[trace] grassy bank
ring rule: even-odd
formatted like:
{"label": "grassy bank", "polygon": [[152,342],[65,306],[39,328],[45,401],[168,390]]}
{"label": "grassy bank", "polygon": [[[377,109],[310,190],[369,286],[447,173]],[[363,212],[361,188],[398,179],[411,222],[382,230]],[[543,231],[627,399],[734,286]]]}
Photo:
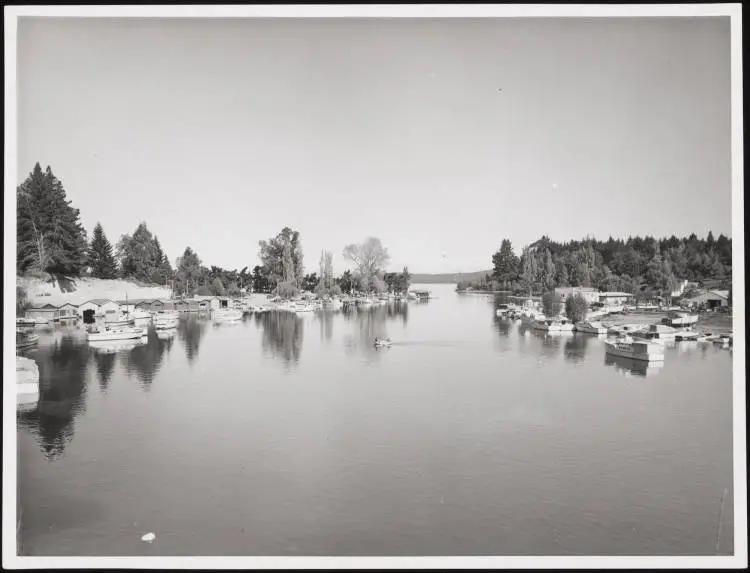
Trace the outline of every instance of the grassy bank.
{"label": "grassy bank", "polygon": [[75,304],[80,304],[92,299],[102,299],[123,300],[126,296],[130,299],[149,298],[170,298],[171,290],[167,287],[156,285],[141,285],[134,282],[118,279],[110,280],[90,278],[79,278],[75,279],[57,278],[49,280],[36,277],[17,277],[17,285],[26,290],[28,302],[36,305],[49,303],[58,306],[67,302]]}

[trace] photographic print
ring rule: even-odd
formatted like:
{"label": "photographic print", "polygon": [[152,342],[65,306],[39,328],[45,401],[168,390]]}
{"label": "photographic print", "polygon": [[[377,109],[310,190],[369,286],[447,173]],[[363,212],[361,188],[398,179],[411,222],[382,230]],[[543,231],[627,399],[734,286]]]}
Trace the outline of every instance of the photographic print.
{"label": "photographic print", "polygon": [[6,27],[6,194],[4,448],[3,557],[13,566],[217,566],[220,555],[237,567],[587,566],[747,565],[746,516],[741,47],[739,5],[696,7],[514,7],[184,7],[15,8]]}

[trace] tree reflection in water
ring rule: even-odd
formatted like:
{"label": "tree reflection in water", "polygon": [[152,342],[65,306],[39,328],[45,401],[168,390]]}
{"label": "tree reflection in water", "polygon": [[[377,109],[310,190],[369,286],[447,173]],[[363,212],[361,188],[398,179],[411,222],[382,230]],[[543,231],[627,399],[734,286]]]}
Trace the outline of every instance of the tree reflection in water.
{"label": "tree reflection in water", "polygon": [[85,382],[90,355],[87,345],[69,335],[63,335],[48,346],[41,347],[28,356],[36,361],[39,369],[39,399],[36,409],[18,414],[19,425],[30,429],[37,437],[48,459],[60,458],[74,434],[74,424],[76,416],[85,411],[86,397],[86,387]]}
{"label": "tree reflection in water", "polygon": [[197,358],[200,343],[202,338],[206,332],[206,321],[195,315],[189,315],[186,317],[181,317],[178,323],[177,332],[180,339],[184,345],[187,359],[190,364]]}
{"label": "tree reflection in water", "polygon": [[320,324],[320,340],[330,341],[332,339],[334,318],[335,312],[333,311],[325,310],[316,314],[316,317]]}
{"label": "tree reflection in water", "polygon": [[583,333],[576,333],[572,336],[568,335],[565,341],[564,350],[565,359],[578,363],[582,363],[584,361],[589,341],[592,337],[596,339],[596,335],[594,335]]}
{"label": "tree reflection in water", "polygon": [[297,363],[300,357],[303,339],[303,331],[304,319],[292,312],[273,311],[261,314],[262,336],[262,343],[263,349],[275,357],[280,359],[288,366]]}
{"label": "tree reflection in water", "polygon": [[116,353],[107,353],[93,352],[97,372],[100,390],[106,394],[109,383],[116,364]]}
{"label": "tree reflection in water", "polygon": [[173,337],[159,337],[156,330],[150,330],[147,344],[141,344],[132,349],[127,351],[122,354],[122,361],[128,376],[135,374],[141,385],[144,390],[149,390],[150,386],[161,366],[165,353],[170,352],[173,342]]}

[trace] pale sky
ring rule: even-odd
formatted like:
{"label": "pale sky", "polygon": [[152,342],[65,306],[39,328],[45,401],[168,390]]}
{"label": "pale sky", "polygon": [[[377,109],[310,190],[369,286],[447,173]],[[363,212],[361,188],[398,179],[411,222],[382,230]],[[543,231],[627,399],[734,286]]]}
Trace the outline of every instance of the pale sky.
{"label": "pale sky", "polygon": [[341,253],[346,244],[378,236],[391,252],[391,270],[407,265],[412,272],[466,272],[491,268],[491,255],[507,236],[516,250],[545,234],[556,240],[646,234],[658,236],[731,233],[730,68],[730,18],[614,18],[389,20],[381,19],[104,19],[21,18],[18,27],[18,183],[25,179],[37,161],[60,177],[89,234],[99,220],[112,244],[142,221],[157,235],[172,264],[189,244],[205,262],[231,269],[257,265],[258,242],[289,226],[300,231],[307,269],[316,271],[321,248],[333,251],[337,273],[344,269]]}

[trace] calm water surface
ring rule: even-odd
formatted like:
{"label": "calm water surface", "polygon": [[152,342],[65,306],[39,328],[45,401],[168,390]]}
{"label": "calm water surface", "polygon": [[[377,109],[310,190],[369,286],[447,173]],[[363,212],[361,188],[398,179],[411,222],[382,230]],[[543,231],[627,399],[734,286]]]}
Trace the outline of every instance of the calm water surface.
{"label": "calm water surface", "polygon": [[[40,363],[41,395],[37,410],[18,415],[19,493],[22,506],[21,553],[27,555],[582,555],[714,554],[722,492],[729,490],[722,519],[721,554],[733,553],[732,366],[730,351],[697,342],[668,347],[662,368],[649,368],[607,357],[601,339],[587,335],[546,335],[495,318],[491,297],[455,294],[450,284],[430,287],[438,298],[425,303],[394,304],[357,313],[261,314],[234,325],[218,325],[197,316],[183,317],[173,337],[150,331],[147,343],[114,351],[88,347],[82,330],[59,330],[44,334],[38,349],[24,353]],[[394,343],[390,349],[373,349],[373,336],[390,336]],[[153,545],[139,540],[145,532],[157,533]]]}

